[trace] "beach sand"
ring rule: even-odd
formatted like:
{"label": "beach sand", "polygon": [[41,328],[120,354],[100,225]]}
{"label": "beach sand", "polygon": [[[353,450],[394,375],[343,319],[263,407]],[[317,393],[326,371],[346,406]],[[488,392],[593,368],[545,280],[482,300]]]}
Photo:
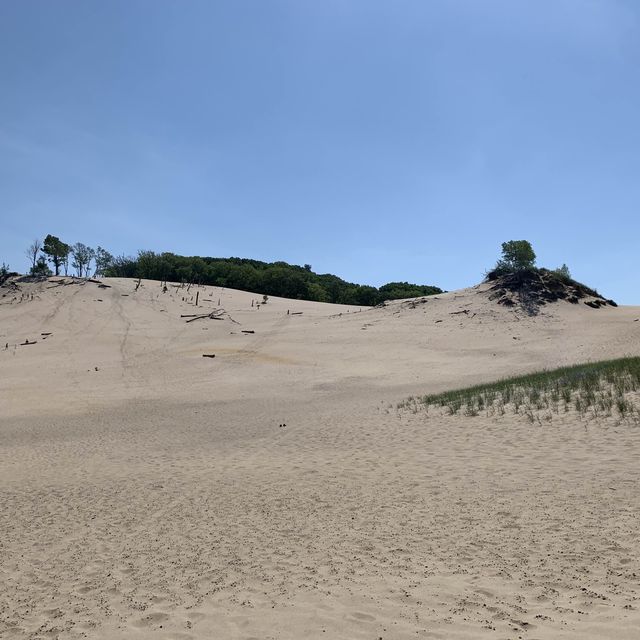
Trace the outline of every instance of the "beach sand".
{"label": "beach sand", "polygon": [[[271,298],[259,306],[262,296],[215,287],[163,288],[156,282],[106,278],[107,287],[55,277],[44,283],[23,283],[0,300],[0,635],[7,638],[385,638],[638,638],[640,623],[640,427],[618,421],[586,422],[572,412],[536,425],[516,416],[455,416],[396,408],[403,399],[542,369],[640,353],[640,307],[594,308],[561,302],[545,306],[535,318],[490,301],[486,285],[412,301],[396,301],[374,309]],[[181,314],[207,313],[222,309],[221,319],[186,320]]]}

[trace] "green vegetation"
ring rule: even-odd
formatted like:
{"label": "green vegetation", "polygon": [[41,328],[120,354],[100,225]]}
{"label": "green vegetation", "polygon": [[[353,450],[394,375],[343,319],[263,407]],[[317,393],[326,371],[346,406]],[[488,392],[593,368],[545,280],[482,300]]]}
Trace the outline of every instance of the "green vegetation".
{"label": "green vegetation", "polygon": [[121,256],[115,257],[107,250],[99,246],[95,249],[80,242],[69,245],[56,236],[48,234],[42,243],[38,238],[24,251],[30,263],[30,275],[38,277],[51,275],[50,263],[58,276],[63,268],[64,274],[68,275],[70,259],[71,266],[79,277],[89,277],[93,263],[95,276],[137,278],[190,283],[233,288],[264,295],[324,302],[369,306],[374,306],[388,300],[426,296],[442,293],[442,289],[435,286],[410,284],[406,282],[391,282],[379,288],[347,282],[334,275],[313,273],[311,264],[299,266],[280,261],[271,263],[242,258],[186,257],[167,252],[159,253],[143,250],[139,251],[136,257]]}
{"label": "green vegetation", "polygon": [[562,278],[566,280],[571,280],[571,274],[568,266],[564,263],[563,262],[562,266],[554,270],[553,269],[553,273]]}
{"label": "green vegetation", "polygon": [[72,261],[72,265],[76,270],[78,277],[89,277],[90,266],[96,255],[96,253],[94,249],[77,241],[71,248],[71,252],[73,257]]}
{"label": "green vegetation", "polygon": [[9,276],[11,274],[9,265],[3,262],[1,266],[0,267],[0,284],[4,283],[4,282]]}
{"label": "green vegetation", "polygon": [[96,250],[94,255],[95,267],[95,275],[100,276],[104,276],[106,272],[113,263],[115,258],[106,250],[99,245]]}
{"label": "green vegetation", "polygon": [[461,414],[465,416],[519,414],[525,416],[531,423],[542,418],[550,422],[555,414],[566,413],[573,409],[583,417],[593,418],[615,416],[622,419],[631,418],[640,424],[640,362],[640,356],[584,364],[531,374],[433,395],[410,398],[399,405],[399,408],[410,409],[416,412],[421,408],[438,407],[444,408],[450,415]]}
{"label": "green vegetation", "polygon": [[30,275],[38,277],[47,277],[52,275],[52,272],[47,263],[47,260],[42,256],[37,258],[35,263],[30,270]]}
{"label": "green vegetation", "polygon": [[485,274],[486,281],[492,284],[490,298],[505,306],[515,306],[531,315],[536,315],[539,311],[540,307],[548,303],[564,300],[576,305],[583,298],[586,305],[596,309],[606,305],[618,306],[613,300],[606,299],[595,290],[573,279],[566,264],[554,270],[535,267],[535,252],[527,240],[513,240],[502,244],[502,256],[493,269]]}
{"label": "green vegetation", "polygon": [[255,260],[239,258],[186,257],[168,253],[157,253],[150,251],[140,251],[136,258],[122,256],[113,258],[103,270],[105,276],[140,278],[164,281],[188,282],[239,289],[271,296],[355,305],[374,306],[387,300],[431,295],[443,292],[439,287],[396,282],[387,284],[379,288],[347,282],[334,275],[313,273],[309,264],[299,266],[281,262],[267,263]]}
{"label": "green vegetation", "polygon": [[494,271],[501,274],[510,273],[515,273],[535,270],[535,265],[536,255],[530,243],[525,240],[512,240],[507,242],[502,243],[502,257],[495,266]]}
{"label": "green vegetation", "polygon": [[48,260],[54,267],[56,276],[59,275],[60,269],[61,266],[65,266],[65,273],[68,263],[68,259],[71,248],[69,245],[63,242],[58,237],[48,234],[45,239],[41,250]]}

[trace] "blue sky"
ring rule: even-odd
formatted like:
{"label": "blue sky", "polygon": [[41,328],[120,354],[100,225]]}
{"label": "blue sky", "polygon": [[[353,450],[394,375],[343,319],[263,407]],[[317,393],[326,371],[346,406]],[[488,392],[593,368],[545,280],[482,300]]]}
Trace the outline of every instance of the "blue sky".
{"label": "blue sky", "polygon": [[315,270],[374,285],[397,280],[436,284],[449,290],[475,284],[499,256],[501,241],[530,239],[543,266],[555,267],[566,261],[575,277],[623,303],[640,304],[638,261],[640,238],[640,4],[632,0],[354,0],[350,1],[188,0],[15,0],[0,2],[0,260],[21,271],[28,266],[23,250],[36,237],[52,233],[67,241],[103,246],[120,255],[148,249],[191,255],[234,256],[312,264]]}

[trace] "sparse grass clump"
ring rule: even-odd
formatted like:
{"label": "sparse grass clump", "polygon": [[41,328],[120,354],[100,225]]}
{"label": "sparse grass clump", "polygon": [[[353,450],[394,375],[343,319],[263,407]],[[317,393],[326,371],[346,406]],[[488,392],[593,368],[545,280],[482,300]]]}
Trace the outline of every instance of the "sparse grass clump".
{"label": "sparse grass clump", "polygon": [[480,415],[503,415],[507,412],[523,416],[531,422],[551,421],[554,414],[567,413],[574,410],[582,417],[596,418],[613,416],[622,419],[631,418],[640,425],[640,357],[629,357],[549,370],[438,394],[411,398],[400,404],[397,408],[411,409],[414,413],[420,408],[441,407],[450,415],[462,414],[470,417]]}

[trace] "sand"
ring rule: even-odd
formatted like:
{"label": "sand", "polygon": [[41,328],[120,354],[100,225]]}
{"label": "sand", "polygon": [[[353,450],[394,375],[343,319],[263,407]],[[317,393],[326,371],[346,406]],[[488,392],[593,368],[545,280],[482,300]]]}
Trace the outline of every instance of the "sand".
{"label": "sand", "polygon": [[[544,307],[536,318],[497,305],[488,298],[485,285],[415,301],[400,301],[372,309],[273,298],[257,308],[261,295],[210,287],[162,290],[157,282],[108,279],[104,290],[95,283],[56,284],[56,280],[24,285],[0,299],[0,637],[14,638],[637,638],[640,627],[640,429],[630,424],[583,422],[572,414],[535,426],[515,416],[453,416],[396,409],[404,398],[564,364],[640,353],[640,307],[594,308],[561,302]],[[188,322],[179,315],[210,311],[223,307],[223,319]],[[200,307],[190,304],[197,291]]]}

